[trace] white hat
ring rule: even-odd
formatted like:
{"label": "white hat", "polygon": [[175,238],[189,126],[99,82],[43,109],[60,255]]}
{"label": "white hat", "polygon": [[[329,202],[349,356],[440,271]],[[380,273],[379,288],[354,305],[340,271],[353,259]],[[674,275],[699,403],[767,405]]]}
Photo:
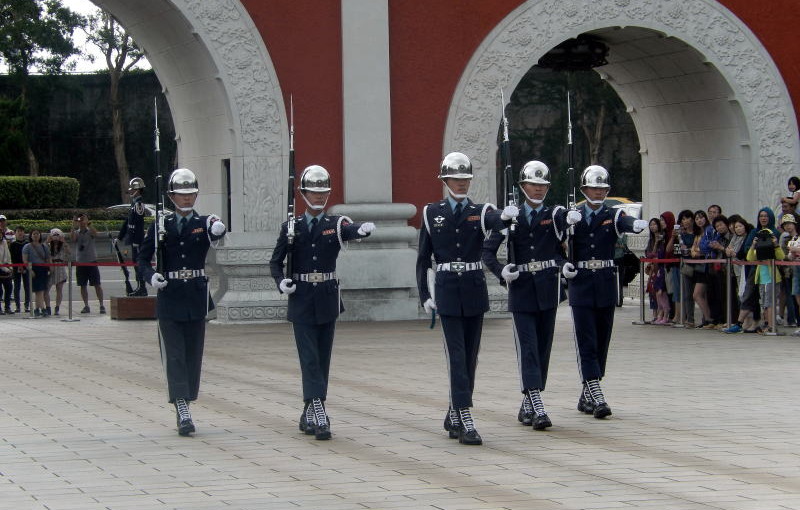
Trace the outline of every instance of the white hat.
{"label": "white hat", "polygon": [[63,232],[59,229],[57,228],[53,228],[52,230],[51,228],[50,235],[53,236],[63,236]]}
{"label": "white hat", "polygon": [[7,220],[6,216],[1,214],[0,215],[0,220]]}

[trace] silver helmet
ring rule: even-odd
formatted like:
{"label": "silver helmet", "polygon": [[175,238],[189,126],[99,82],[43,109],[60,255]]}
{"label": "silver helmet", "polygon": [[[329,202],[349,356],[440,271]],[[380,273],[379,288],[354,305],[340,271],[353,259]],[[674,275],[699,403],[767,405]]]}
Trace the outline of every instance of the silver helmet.
{"label": "silver helmet", "polygon": [[472,179],[473,175],[472,170],[472,165],[468,157],[462,153],[458,152],[451,152],[444,157],[441,164],[439,179],[449,178],[466,179]]}
{"label": "silver helmet", "polygon": [[301,174],[299,190],[304,191],[319,192],[321,193],[331,191],[331,182],[329,173],[325,168],[319,165],[312,165],[305,168]]}
{"label": "silver helmet", "polygon": [[580,187],[605,188],[610,188],[609,179],[609,172],[604,167],[597,165],[591,165],[584,170],[581,176]]}
{"label": "silver helmet", "polygon": [[129,181],[129,185],[128,192],[134,191],[137,190],[141,190],[145,188],[145,184],[142,178],[138,177],[134,177]]}
{"label": "silver helmet", "polygon": [[550,185],[550,172],[548,167],[544,163],[534,160],[526,163],[520,172],[518,181],[520,184],[524,183],[541,184]]}
{"label": "silver helmet", "polygon": [[194,173],[190,170],[186,168],[180,168],[173,171],[169,179],[167,189],[167,193],[186,194],[198,193],[199,189],[197,179]]}

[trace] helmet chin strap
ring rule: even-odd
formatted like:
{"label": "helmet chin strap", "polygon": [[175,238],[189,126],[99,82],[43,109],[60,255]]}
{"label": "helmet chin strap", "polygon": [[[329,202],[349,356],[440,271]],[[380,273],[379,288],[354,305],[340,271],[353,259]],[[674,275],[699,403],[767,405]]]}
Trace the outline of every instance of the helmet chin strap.
{"label": "helmet chin strap", "polygon": [[547,195],[547,191],[545,194],[543,198],[541,199],[535,199],[530,197],[521,186],[520,188],[522,192],[525,196],[528,201],[537,206],[542,204]]}
{"label": "helmet chin strap", "polygon": [[461,200],[468,197],[468,194],[458,194],[453,191],[446,182],[443,181],[443,182],[449,193],[452,197],[456,199]]}
{"label": "helmet chin strap", "polygon": [[176,209],[183,212],[191,212],[193,209],[193,207],[177,207],[176,205]]}
{"label": "helmet chin strap", "polygon": [[607,193],[606,194],[601,200],[594,200],[590,199],[581,189],[581,192],[587,201],[588,202],[593,205],[602,205],[606,199]]}
{"label": "helmet chin strap", "polygon": [[301,193],[302,198],[310,209],[317,211],[324,209],[327,203],[329,196],[325,198],[325,202],[321,205],[314,205],[310,203],[304,193]]}

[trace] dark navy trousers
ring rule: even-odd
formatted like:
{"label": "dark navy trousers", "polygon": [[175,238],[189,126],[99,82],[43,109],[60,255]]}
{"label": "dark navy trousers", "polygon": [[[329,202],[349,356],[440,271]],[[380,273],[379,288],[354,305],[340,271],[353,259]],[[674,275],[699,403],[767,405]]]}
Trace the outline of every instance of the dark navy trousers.
{"label": "dark navy trousers", "polygon": [[475,379],[482,328],[483,314],[472,316],[439,316],[444,335],[445,350],[450,382],[450,396],[451,406],[455,409],[473,406],[472,397],[475,384]]}
{"label": "dark navy trousers", "polygon": [[553,339],[557,307],[552,309],[536,312],[516,312],[512,313],[521,390],[532,389],[544,390],[546,382]]}
{"label": "dark navy trousers", "polygon": [[194,401],[198,398],[204,345],[205,319],[190,321],[177,321],[161,318],[158,322],[160,331],[161,355],[168,386],[169,402],[173,403],[177,398],[182,398],[188,401]]}
{"label": "dark navy trousers", "polygon": [[315,398],[325,401],[327,396],[328,382],[331,358],[336,321],[334,320],[326,323],[320,324],[292,323],[300,364],[302,377],[303,397],[304,401],[308,402]]}
{"label": "dark navy trousers", "polygon": [[575,330],[575,334],[579,359],[579,368],[582,381],[600,379],[604,376],[611,338],[615,310],[615,306],[595,308],[591,307],[571,306]]}

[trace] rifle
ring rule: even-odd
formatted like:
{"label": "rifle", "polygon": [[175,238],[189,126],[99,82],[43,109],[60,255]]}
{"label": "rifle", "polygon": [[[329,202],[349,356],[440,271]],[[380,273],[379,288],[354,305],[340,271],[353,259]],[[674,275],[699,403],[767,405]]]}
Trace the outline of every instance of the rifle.
{"label": "rifle", "polygon": [[[501,97],[501,114],[503,130],[503,139],[501,143],[501,163],[504,169],[504,189],[506,197],[506,205],[517,205],[517,197],[516,188],[513,179],[513,171],[511,163],[510,150],[510,144],[508,126],[508,122],[505,111],[505,102],[502,87],[500,91]],[[506,250],[507,250],[507,260],[509,264],[515,264],[515,257],[513,245],[513,236],[516,230],[517,224],[517,219],[513,218],[509,228]]]}
{"label": "rifle", "polygon": [[158,125],[157,96],[154,100],[154,120],[155,124],[154,135],[154,146],[156,173],[156,199],[157,203],[155,219],[155,227],[156,231],[154,236],[156,265],[156,271],[160,274],[164,275],[164,266],[166,258],[165,250],[166,248],[164,240],[166,235],[165,226],[164,199],[162,185],[163,178],[160,165],[160,133]]}
{"label": "rifle", "polygon": [[[568,210],[577,210],[576,197],[574,159],[574,149],[572,132],[570,92],[567,88],[567,111],[568,117],[567,132],[568,154],[568,172],[569,186],[567,200]],[[567,241],[567,258],[570,262],[574,262],[573,244],[574,224],[567,229],[568,236]]]}
{"label": "rifle", "polygon": [[125,261],[124,257],[117,244],[112,237],[109,231],[109,237],[111,241],[112,246],[115,252],[117,261],[121,264],[120,267],[125,278],[126,295],[129,296],[134,292],[129,279],[130,275],[128,267],[125,265]]}
{"label": "rifle", "polygon": [[295,220],[294,216],[295,208],[295,177],[296,171],[295,167],[294,134],[293,109],[293,98],[290,94],[290,144],[289,165],[287,198],[287,243],[286,266],[286,277],[291,279],[293,274],[293,256],[295,233]]}

